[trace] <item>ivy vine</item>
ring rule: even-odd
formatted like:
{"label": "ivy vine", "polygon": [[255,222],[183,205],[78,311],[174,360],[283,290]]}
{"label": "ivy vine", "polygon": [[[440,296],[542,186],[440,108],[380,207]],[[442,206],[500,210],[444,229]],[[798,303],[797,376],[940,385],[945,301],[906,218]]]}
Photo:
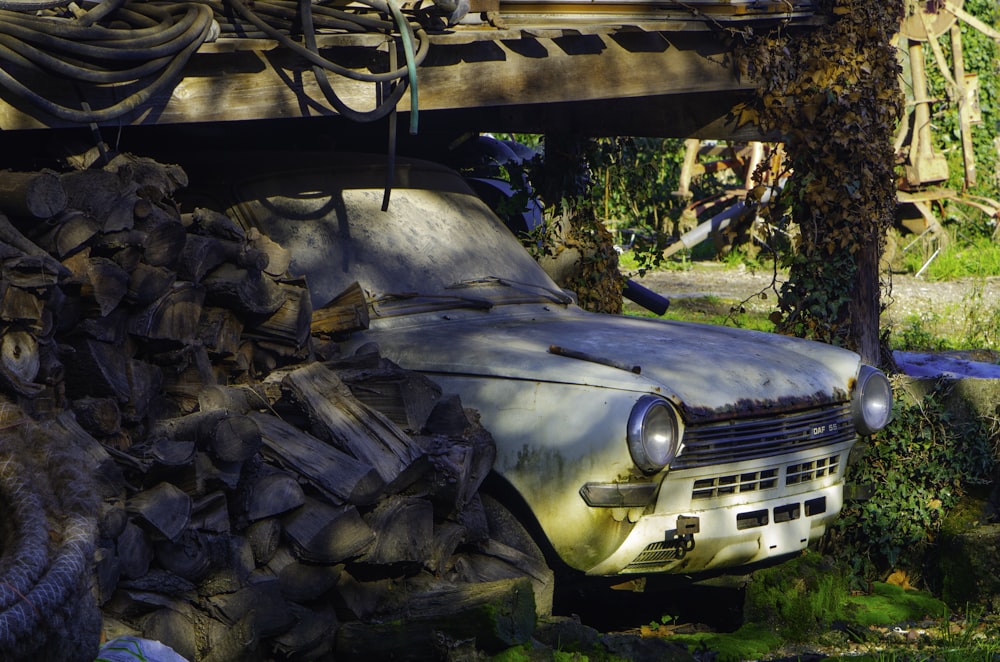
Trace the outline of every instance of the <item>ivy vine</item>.
{"label": "ivy vine", "polygon": [[799,228],[798,248],[785,258],[790,277],[780,291],[775,319],[779,331],[857,349],[869,360],[878,358],[878,340],[872,357],[872,335],[878,333],[880,275],[877,268],[887,231],[893,223],[896,204],[895,165],[892,142],[904,106],[897,81],[900,70],[893,41],[902,13],[902,1],[834,0],[822,10],[831,15],[829,25],[802,32],[775,31],[752,39],[737,50],[741,68],[758,81],[758,101],[752,117],[766,133],[781,135],[785,148],[786,166],[793,174],[774,203],[765,212],[777,226],[786,214]]}

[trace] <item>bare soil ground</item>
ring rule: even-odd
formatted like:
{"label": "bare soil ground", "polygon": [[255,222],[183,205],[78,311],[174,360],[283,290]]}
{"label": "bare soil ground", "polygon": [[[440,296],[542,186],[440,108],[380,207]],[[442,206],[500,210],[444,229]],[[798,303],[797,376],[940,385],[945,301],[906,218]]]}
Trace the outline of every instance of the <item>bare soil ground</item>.
{"label": "bare soil ground", "polygon": [[[891,278],[891,288],[884,298],[888,303],[884,323],[898,326],[915,316],[920,317],[928,331],[944,332],[961,330],[961,325],[982,312],[1000,307],[1000,277],[934,282],[908,275],[894,274]],[[752,271],[744,267],[731,268],[715,263],[696,263],[690,270],[682,271],[675,270],[651,272],[634,280],[667,298],[675,299],[715,296],[727,307],[743,301],[748,311],[767,312],[776,309],[777,289],[786,277],[765,270]]]}

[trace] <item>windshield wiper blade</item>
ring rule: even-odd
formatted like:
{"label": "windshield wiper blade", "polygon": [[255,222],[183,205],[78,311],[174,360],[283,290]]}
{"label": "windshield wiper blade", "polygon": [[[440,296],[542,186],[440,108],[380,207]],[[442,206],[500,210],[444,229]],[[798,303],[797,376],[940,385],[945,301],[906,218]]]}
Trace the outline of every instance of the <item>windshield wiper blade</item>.
{"label": "windshield wiper blade", "polygon": [[487,276],[478,278],[468,279],[454,283],[446,287],[446,289],[456,289],[473,287],[478,285],[491,284],[500,285],[517,289],[525,289],[539,292],[543,294],[548,298],[562,305],[568,305],[574,303],[574,298],[563,292],[541,285],[526,282],[518,281],[496,276]]}
{"label": "windshield wiper blade", "polygon": [[373,301],[375,303],[383,303],[391,301],[419,299],[426,299],[454,303],[461,307],[465,307],[484,310],[489,310],[494,307],[494,303],[486,299],[456,295],[442,295],[426,294],[418,292],[400,292],[398,293],[384,293],[376,297]]}

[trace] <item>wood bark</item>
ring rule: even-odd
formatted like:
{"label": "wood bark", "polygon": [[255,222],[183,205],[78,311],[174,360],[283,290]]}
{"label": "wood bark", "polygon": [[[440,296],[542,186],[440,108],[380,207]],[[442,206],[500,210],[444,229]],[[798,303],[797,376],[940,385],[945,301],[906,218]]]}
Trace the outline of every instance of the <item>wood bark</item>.
{"label": "wood bark", "polygon": [[373,466],[390,490],[401,489],[418,478],[426,468],[420,461],[424,454],[401,429],[384,416],[358,402],[335,373],[317,362],[289,373],[281,382],[292,394],[293,398],[303,406],[313,421],[314,433]]}
{"label": "wood bark", "polygon": [[285,534],[291,542],[297,556],[305,561],[316,563],[338,563],[360,556],[375,541],[375,534],[362,518],[354,506],[335,507],[321,500],[307,497],[304,505],[282,518]]}
{"label": "wood bark", "polygon": [[313,311],[311,321],[311,333],[322,335],[330,335],[364,330],[368,328],[370,323],[370,318],[367,299],[359,284],[355,282],[347,289],[332,300]]}
{"label": "wood bark", "polygon": [[477,647],[493,653],[528,642],[535,630],[535,607],[530,583],[525,579],[509,579],[485,583],[443,587],[438,590],[410,596],[407,607],[414,616],[390,623],[368,623],[357,621],[343,623],[338,631],[336,653],[338,659],[388,659],[404,655],[409,659],[439,659],[443,652],[438,647],[438,632],[458,641],[475,639]]}
{"label": "wood bark", "polygon": [[320,490],[335,503],[349,503],[357,505],[366,505],[374,502],[383,492],[386,484],[371,464],[359,460],[335,447],[316,438],[268,414],[250,413],[249,417],[257,423],[262,433],[264,457],[308,479],[315,488]]}
{"label": "wood bark", "polygon": [[66,209],[68,198],[57,173],[45,170],[37,172],[14,172],[7,170],[0,172],[0,208],[13,215],[27,216],[42,219],[49,218]]}

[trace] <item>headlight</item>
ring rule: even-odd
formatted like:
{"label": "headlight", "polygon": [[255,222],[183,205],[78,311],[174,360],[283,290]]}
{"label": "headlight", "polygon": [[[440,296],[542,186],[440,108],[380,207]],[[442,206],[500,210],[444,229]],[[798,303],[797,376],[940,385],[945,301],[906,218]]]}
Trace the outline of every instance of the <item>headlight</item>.
{"label": "headlight", "polygon": [[880,371],[870,366],[864,365],[859,372],[857,383],[852,401],[852,410],[854,425],[860,435],[869,435],[885,427],[890,421],[892,410],[892,389],[887,377]]}
{"label": "headlight", "polygon": [[655,473],[665,468],[676,456],[680,446],[680,427],[674,410],[665,399],[651,395],[643,395],[633,408],[629,418],[627,434],[628,447],[634,463],[645,473]]}

